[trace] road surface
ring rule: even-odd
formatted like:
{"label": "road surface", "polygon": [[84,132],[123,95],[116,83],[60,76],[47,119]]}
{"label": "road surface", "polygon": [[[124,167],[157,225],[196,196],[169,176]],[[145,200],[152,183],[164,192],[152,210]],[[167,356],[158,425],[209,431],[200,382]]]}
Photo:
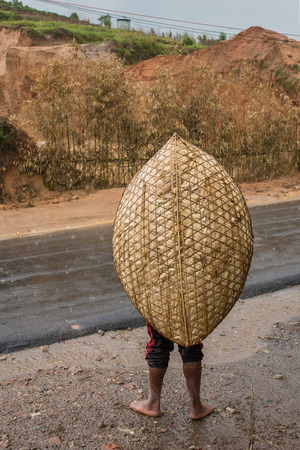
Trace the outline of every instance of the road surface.
{"label": "road surface", "polygon": [[[143,320],[134,308],[123,290],[114,269],[111,244],[112,224],[23,238],[0,241],[0,352],[6,352],[37,345],[42,345],[94,332],[98,329],[114,329],[144,324]],[[300,284],[300,201],[295,201],[250,208],[255,238],[255,250],[249,275],[241,298],[248,298],[267,292],[271,292],[289,286]]]}

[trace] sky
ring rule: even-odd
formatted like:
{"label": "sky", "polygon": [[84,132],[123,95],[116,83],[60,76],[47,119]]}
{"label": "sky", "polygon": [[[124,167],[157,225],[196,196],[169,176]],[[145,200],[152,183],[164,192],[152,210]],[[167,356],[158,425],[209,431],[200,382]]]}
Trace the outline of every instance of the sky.
{"label": "sky", "polygon": [[[156,32],[160,33],[169,31],[182,33],[186,31],[192,33],[191,29],[194,28],[194,36],[205,34],[212,37],[218,37],[220,32],[224,32],[229,37],[240,32],[240,29],[245,29],[251,26],[260,26],[287,35],[291,38],[300,40],[300,0],[153,0],[149,1],[135,0],[61,0],[61,3],[67,3],[85,8],[91,7],[119,11],[121,13],[112,13],[112,25],[116,27],[116,15],[133,19],[131,25],[134,29],[142,29],[147,32],[152,26]],[[23,5],[27,5],[37,9],[62,14],[68,16],[73,12],[77,13],[81,19],[88,18],[94,23],[98,23],[97,18],[107,13],[106,11],[96,10],[92,13],[56,5],[52,1],[42,0],[22,0]],[[126,14],[126,12],[160,17],[166,19],[172,19],[195,22],[208,25],[180,23],[159,19],[143,18]],[[132,23],[137,19],[147,20],[157,23]],[[178,25],[183,29],[174,29]]]}

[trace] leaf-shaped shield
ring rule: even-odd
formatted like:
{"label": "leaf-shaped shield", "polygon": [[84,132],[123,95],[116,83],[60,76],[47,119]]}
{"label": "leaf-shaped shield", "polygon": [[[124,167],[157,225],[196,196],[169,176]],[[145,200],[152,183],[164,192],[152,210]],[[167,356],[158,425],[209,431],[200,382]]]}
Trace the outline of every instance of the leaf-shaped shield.
{"label": "leaf-shaped shield", "polygon": [[245,282],[253,253],[253,236],[251,222],[247,207],[240,189],[219,163],[210,155],[185,141],[175,134],[167,143],[134,177],[124,192],[115,218],[113,236],[113,252],[116,271],[127,294],[142,316],[159,332],[174,342],[186,346],[195,345],[205,338],[223,319],[229,312],[239,297]]}

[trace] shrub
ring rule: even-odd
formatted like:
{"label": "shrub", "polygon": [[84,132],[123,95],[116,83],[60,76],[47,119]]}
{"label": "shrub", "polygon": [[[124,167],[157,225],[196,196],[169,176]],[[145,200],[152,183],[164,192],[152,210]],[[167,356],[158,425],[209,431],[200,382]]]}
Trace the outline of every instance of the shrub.
{"label": "shrub", "polygon": [[34,87],[35,96],[27,105],[25,112],[32,130],[38,130],[41,139],[46,140],[46,145],[34,153],[24,151],[21,169],[30,172],[42,173],[51,189],[62,185],[68,188],[90,184],[104,188],[127,184],[131,177],[175,132],[214,156],[234,178],[240,181],[255,181],[277,177],[300,169],[300,160],[298,144],[298,110],[269,74],[255,74],[246,63],[242,68],[227,75],[218,75],[206,66],[196,63],[182,75],[169,76],[160,69],[156,83],[150,86],[130,84],[125,78],[123,65],[114,57],[104,56],[96,61],[75,57],[66,61],[54,61],[41,72]]}
{"label": "shrub", "polygon": [[102,26],[104,26],[108,28],[111,28],[112,23],[111,20],[111,16],[107,14],[105,15],[103,15],[98,18],[98,20]]}
{"label": "shrub", "polygon": [[185,34],[182,40],[182,44],[186,46],[190,46],[194,45],[194,41],[193,40],[189,35]]}
{"label": "shrub", "polygon": [[70,18],[70,20],[77,22],[79,21],[79,17],[77,13],[76,12],[72,12],[74,13],[71,13]]}
{"label": "shrub", "polygon": [[[53,61],[43,70],[37,79],[34,89],[34,98],[26,104],[24,111],[27,117],[29,125],[38,130],[40,138],[46,141],[46,145],[39,149],[38,154],[32,155],[27,154],[23,155],[23,169],[30,170],[34,167],[37,172],[44,175],[49,186],[54,189],[59,183],[69,188],[82,183],[90,183],[96,186],[107,187],[110,182],[111,163],[115,160],[131,162],[137,159],[140,152],[141,140],[136,140],[136,116],[134,108],[134,98],[132,89],[124,76],[122,64],[114,57],[103,56],[97,60],[74,58],[64,61]],[[101,169],[97,170],[95,160],[101,165]]]}

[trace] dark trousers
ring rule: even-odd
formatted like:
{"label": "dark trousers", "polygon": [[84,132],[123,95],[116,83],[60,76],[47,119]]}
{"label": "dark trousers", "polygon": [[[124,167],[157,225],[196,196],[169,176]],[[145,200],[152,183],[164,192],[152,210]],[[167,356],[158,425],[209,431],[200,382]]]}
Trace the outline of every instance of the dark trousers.
{"label": "dark trousers", "polygon": [[[167,368],[169,361],[170,353],[174,348],[174,343],[162,335],[158,332],[147,322],[147,328],[150,340],[147,346],[146,354],[145,358],[149,366],[153,368]],[[202,360],[203,356],[202,350],[203,344],[202,343],[189,347],[184,347],[178,344],[178,350],[181,355],[183,363],[192,362],[198,362]]]}

